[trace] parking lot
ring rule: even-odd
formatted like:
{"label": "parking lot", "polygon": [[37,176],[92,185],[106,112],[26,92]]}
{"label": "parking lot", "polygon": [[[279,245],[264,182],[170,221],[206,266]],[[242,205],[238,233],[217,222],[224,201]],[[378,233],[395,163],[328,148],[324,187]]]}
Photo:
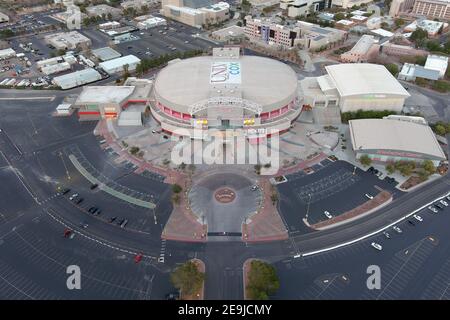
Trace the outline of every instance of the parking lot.
{"label": "parking lot", "polygon": [[328,219],[327,215],[334,217],[342,214],[362,204],[379,193],[379,188],[389,191],[394,194],[394,198],[401,193],[393,186],[393,184],[379,178],[374,174],[359,169],[346,162],[340,161],[333,162],[327,159],[312,167],[313,172],[309,174],[305,171],[301,171],[287,176],[288,182],[278,185],[278,190],[280,194],[280,211],[289,231],[292,233],[300,232],[304,233],[312,231],[304,224],[303,219],[306,218],[309,224],[314,224]]}
{"label": "parking lot", "polygon": [[198,30],[181,24],[172,22],[166,26],[161,26],[145,30],[141,30],[132,32],[141,39],[122,43],[117,45],[117,50],[124,55],[129,54],[135,55],[142,59],[145,58],[149,59],[168,54],[172,54],[178,52],[184,52],[194,50],[206,50],[216,45],[212,42],[200,38],[196,36]]}
{"label": "parking lot", "polygon": [[[296,259],[289,259],[278,262],[276,267],[281,280],[281,287],[275,299],[356,299],[374,300],[407,299],[449,299],[448,280],[450,273],[450,260],[448,256],[447,235],[446,227],[450,216],[450,200],[444,198],[445,205],[435,213],[426,207],[417,213],[422,221],[412,216],[395,225],[398,231],[392,227],[363,241],[334,250]],[[380,290],[369,290],[366,286],[367,275],[366,270],[367,266],[373,264],[379,266],[382,273]],[[381,245],[382,249],[378,250],[371,246],[372,242]]]}

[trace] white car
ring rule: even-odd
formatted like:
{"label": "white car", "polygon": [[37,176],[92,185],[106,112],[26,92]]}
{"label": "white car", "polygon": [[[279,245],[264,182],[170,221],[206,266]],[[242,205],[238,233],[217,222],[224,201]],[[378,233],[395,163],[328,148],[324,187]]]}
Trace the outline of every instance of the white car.
{"label": "white car", "polygon": [[71,200],[75,199],[78,195],[78,193],[76,193],[72,195],[69,197],[69,200]]}
{"label": "white car", "polygon": [[414,214],[413,217],[420,222],[424,221],[423,220],[423,218],[421,216]]}
{"label": "white car", "polygon": [[402,230],[397,226],[393,226],[393,230],[394,230],[398,233],[402,233]]}
{"label": "white car", "polygon": [[439,202],[445,206],[448,206],[448,203],[444,200],[440,200]]}
{"label": "white car", "polygon": [[382,250],[382,246],[379,244],[375,242],[372,242],[371,245],[372,247],[380,251]]}
{"label": "white car", "polygon": [[372,200],[373,198],[373,196],[369,194],[366,193],[365,195],[368,199]]}
{"label": "white car", "polygon": [[256,191],[258,188],[258,186],[257,185],[253,185],[251,188],[252,191]]}
{"label": "white car", "polygon": [[324,211],[325,216],[329,219],[333,218],[332,217],[332,216],[328,211]]}
{"label": "white car", "polygon": [[434,213],[438,213],[438,211],[435,207],[431,206],[429,206],[428,209]]}

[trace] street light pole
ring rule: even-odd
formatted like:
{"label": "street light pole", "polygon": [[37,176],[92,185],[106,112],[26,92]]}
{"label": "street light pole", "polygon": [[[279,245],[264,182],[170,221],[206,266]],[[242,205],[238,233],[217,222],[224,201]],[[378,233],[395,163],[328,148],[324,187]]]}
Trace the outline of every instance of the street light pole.
{"label": "street light pole", "polygon": [[308,219],[309,209],[310,207],[311,195],[309,192],[308,196],[309,196],[307,205],[307,209],[305,217],[306,222]]}

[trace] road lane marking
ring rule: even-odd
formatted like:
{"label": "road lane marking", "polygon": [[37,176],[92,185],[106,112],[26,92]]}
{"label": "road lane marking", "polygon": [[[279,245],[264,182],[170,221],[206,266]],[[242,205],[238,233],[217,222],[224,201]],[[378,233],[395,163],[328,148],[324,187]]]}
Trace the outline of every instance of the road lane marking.
{"label": "road lane marking", "polygon": [[56,97],[54,96],[46,96],[42,97],[1,97],[0,100],[7,100],[5,101],[12,100],[43,100],[54,101]]}

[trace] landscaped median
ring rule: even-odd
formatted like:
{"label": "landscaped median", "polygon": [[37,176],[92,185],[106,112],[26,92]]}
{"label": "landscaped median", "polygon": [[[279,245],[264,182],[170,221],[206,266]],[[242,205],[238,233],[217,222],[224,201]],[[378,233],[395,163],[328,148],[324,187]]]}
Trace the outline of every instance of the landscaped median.
{"label": "landscaped median", "polygon": [[374,198],[358,206],[351,210],[327,220],[323,221],[317,223],[312,225],[307,225],[310,227],[317,230],[323,230],[331,228],[354,220],[364,216],[378,210],[388,204],[392,201],[392,194],[384,189],[374,197]]}
{"label": "landscaped median", "polygon": [[180,294],[180,300],[204,300],[204,286],[205,270],[205,266],[204,262],[198,259],[192,259],[179,266],[172,272],[171,277],[172,284],[179,290]]}
{"label": "landscaped median", "polygon": [[279,287],[279,280],[274,267],[270,264],[261,260],[255,259],[247,259],[243,265],[244,300],[268,300],[270,295],[275,294]]}

